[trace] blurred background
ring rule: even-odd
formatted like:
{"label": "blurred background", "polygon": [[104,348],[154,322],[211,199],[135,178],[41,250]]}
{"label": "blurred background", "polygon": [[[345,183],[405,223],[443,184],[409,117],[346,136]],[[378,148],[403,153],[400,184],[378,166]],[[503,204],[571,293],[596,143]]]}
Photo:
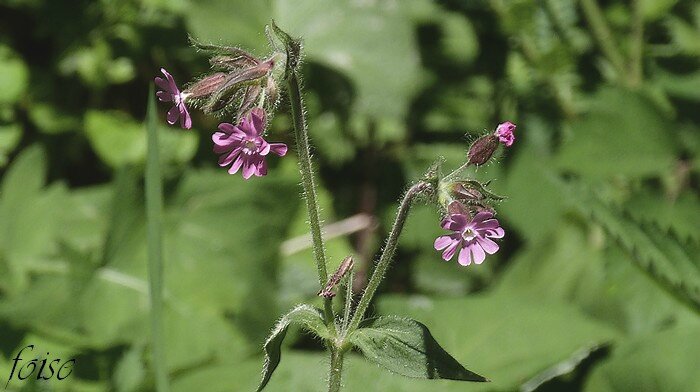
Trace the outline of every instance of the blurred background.
{"label": "blurred background", "polygon": [[[188,35],[216,44],[239,45],[264,56],[268,49],[263,27],[273,17],[281,27],[305,39],[305,93],[325,220],[329,227],[328,253],[333,264],[354,253],[359,274],[354,286],[359,290],[391,224],[400,194],[441,156],[447,172],[464,161],[468,144],[506,119],[518,124],[514,147],[475,174],[508,199],[495,206],[506,233],[499,252],[477,267],[442,261],[432,242],[442,232],[435,206],[417,205],[407,223],[397,256],[372,312],[414,317],[428,325],[438,341],[468,368],[494,380],[487,384],[413,380],[393,375],[351,354],[344,378],[347,391],[700,391],[700,125],[700,2],[689,0],[540,0],[536,1],[382,0],[200,0],[1,0],[0,9],[0,382],[6,383],[18,350],[32,343],[51,358],[76,359],[75,371],[66,380],[38,384],[13,378],[6,390],[107,391],[148,391],[154,388],[149,356],[147,276],[143,182],[146,142],[143,125],[149,85],[163,65],[181,86],[208,69],[207,59],[188,45]],[[294,153],[271,161],[270,175],[246,181],[219,168],[209,140],[218,120],[194,113],[194,130],[165,126],[165,106],[160,106],[162,154],[165,164],[165,282],[167,363],[173,391],[244,391],[256,388],[261,368],[261,343],[277,317],[302,300],[318,303],[315,267],[305,234],[307,229]],[[268,387],[270,391],[323,391],[328,363],[319,343],[294,330],[286,339],[282,363]],[[270,140],[293,144],[287,103],[283,101],[271,125]]]}

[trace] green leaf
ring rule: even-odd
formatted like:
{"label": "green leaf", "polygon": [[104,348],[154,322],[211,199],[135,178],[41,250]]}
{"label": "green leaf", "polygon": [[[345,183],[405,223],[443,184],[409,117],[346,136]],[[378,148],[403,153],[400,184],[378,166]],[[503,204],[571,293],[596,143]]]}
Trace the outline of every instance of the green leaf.
{"label": "green leaf", "polygon": [[146,140],[143,128],[137,125],[130,116],[120,112],[110,112],[88,111],[85,117],[85,130],[92,147],[101,159],[112,167],[119,167],[129,164],[144,163],[146,154]]}
{"label": "green leaf", "polygon": [[[590,319],[573,307],[551,299],[526,297],[509,293],[474,296],[469,298],[435,299],[419,296],[407,297],[397,296],[383,297],[379,303],[379,310],[383,313],[403,313],[414,319],[422,319],[448,352],[453,353],[460,362],[471,358],[479,361],[479,371],[489,375],[492,382],[487,384],[473,384],[470,389],[477,390],[516,390],[528,380],[541,379],[542,372],[548,374],[562,363],[568,363],[574,358],[586,357],[589,353],[618,336],[614,330]],[[463,390],[463,386],[453,390]]]}
{"label": "green leaf", "polygon": [[348,341],[360,349],[367,359],[384,367],[392,372],[409,377],[431,379],[443,379],[484,382],[489,380],[466,369],[437,343],[426,326],[419,322],[411,319],[395,317],[379,317],[366,320],[361,323],[360,328],[348,336]]}
{"label": "green leaf", "polygon": [[604,231],[598,225],[586,225],[578,220],[563,218],[550,228],[550,233],[535,242],[531,242],[514,257],[501,275],[495,290],[503,295],[518,296],[529,296],[534,299],[556,300],[568,302],[579,307],[587,314],[631,335],[653,332],[667,325],[668,320],[675,319],[679,314],[688,310],[668,295],[632,265],[626,252],[613,242],[604,240]]}
{"label": "green leaf", "polygon": [[270,17],[273,8],[271,0],[250,1],[210,0],[198,0],[187,7],[186,15],[188,28],[196,39],[201,42],[228,45],[240,45],[247,48],[258,50],[267,49],[264,33],[265,25],[270,22]]}
{"label": "green leaf", "polygon": [[8,155],[13,151],[18,144],[22,136],[23,130],[20,124],[10,124],[8,125],[0,125],[0,167],[2,167],[6,164],[8,159]]}
{"label": "green leaf", "polygon": [[675,150],[672,131],[674,127],[647,98],[639,94],[625,90],[606,88],[594,95],[588,115],[571,124],[572,134],[565,140],[555,162],[560,168],[592,178],[626,176],[638,177],[661,174],[668,171],[673,167]]}
{"label": "green leaf", "polygon": [[668,15],[669,11],[678,3],[678,0],[640,0],[641,11],[644,19],[648,21],[652,21],[660,19]]}
{"label": "green leaf", "polygon": [[280,319],[275,326],[264,344],[264,354],[263,375],[257,390],[262,391],[268,383],[273,373],[279,364],[281,359],[281,345],[286,335],[288,328],[291,324],[297,324],[312,332],[317,336],[323,339],[330,339],[330,334],[324,322],[321,310],[305,304],[295,308]]}
{"label": "green leaf", "polygon": [[584,392],[657,392],[700,391],[700,374],[697,370],[697,365],[700,361],[700,350],[696,349],[700,343],[700,325],[696,322],[683,324],[666,330],[629,339],[617,345],[611,356],[602,363],[595,367],[586,381]]}
{"label": "green leaf", "polygon": [[635,265],[645,272],[670,294],[700,313],[700,260],[699,253],[677,240],[675,236],[652,225],[639,225],[619,212],[616,208],[607,205],[589,192],[579,186],[568,189],[569,199],[573,201],[582,213],[599,224],[631,255]]}
{"label": "green leaf", "polygon": [[510,168],[504,181],[494,181],[493,186],[494,191],[510,197],[498,206],[499,214],[508,224],[512,224],[519,234],[529,241],[536,241],[549,233],[555,225],[564,211],[564,199],[555,181],[554,163],[548,145],[551,138],[551,131],[543,120],[539,118],[531,118],[523,125],[527,132],[523,137],[522,144],[508,153],[516,153],[512,158]]}
{"label": "green leaf", "polygon": [[469,20],[463,15],[456,13],[450,13],[446,12],[439,20],[441,24],[443,36],[441,42],[444,51],[447,56],[455,62],[466,63],[471,61],[475,58],[479,51],[479,44],[473,27]]}
{"label": "green leaf", "polygon": [[282,28],[293,36],[302,38],[308,59],[330,67],[347,75],[353,82],[357,92],[355,108],[360,113],[374,117],[404,117],[407,112],[409,101],[419,85],[421,80],[418,49],[414,38],[413,25],[401,7],[389,7],[377,2],[294,0],[278,0],[274,2],[275,19]]}
{"label": "green leaf", "polygon": [[80,130],[82,126],[80,118],[64,112],[52,104],[46,103],[34,103],[29,109],[29,115],[31,120],[40,131],[47,134],[57,134],[67,132],[76,132]]}
{"label": "green leaf", "polygon": [[697,215],[691,212],[700,210],[700,197],[692,192],[683,192],[673,200],[658,194],[659,191],[647,190],[635,194],[625,204],[624,209],[633,219],[647,225],[652,224],[666,231],[670,231],[683,241],[694,241],[700,244],[700,220]]}
{"label": "green leaf", "polygon": [[25,148],[12,163],[4,175],[0,192],[0,268],[3,272],[0,276],[0,287],[7,285],[4,289],[10,290],[24,286],[27,277],[26,273],[30,267],[45,258],[52,248],[56,216],[63,200],[60,188],[43,189],[46,173],[46,157],[44,152],[38,145]]}
{"label": "green leaf", "polygon": [[[146,159],[146,134],[142,125],[126,114],[118,111],[88,111],[85,117],[85,130],[88,140],[99,157],[106,163],[114,168],[136,164],[142,165]],[[198,141],[197,136],[191,132],[158,126],[161,138],[160,149],[161,160],[167,169],[167,163],[180,163],[188,161],[195,154]]]}
{"label": "green leaf", "polygon": [[144,382],[146,374],[146,365],[144,359],[144,349],[143,345],[135,344],[123,354],[117,363],[113,375],[113,381],[116,387],[117,392],[131,392],[138,391],[142,386]]}
{"label": "green leaf", "polygon": [[0,90],[0,104],[12,104],[18,101],[28,86],[29,76],[29,72],[23,60],[15,55],[10,48],[4,45],[0,45],[0,86],[4,86]]}

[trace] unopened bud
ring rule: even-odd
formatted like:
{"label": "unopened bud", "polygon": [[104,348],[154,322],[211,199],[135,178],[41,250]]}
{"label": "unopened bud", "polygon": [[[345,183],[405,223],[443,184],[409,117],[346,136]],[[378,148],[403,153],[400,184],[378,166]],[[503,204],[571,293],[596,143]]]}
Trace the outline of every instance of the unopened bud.
{"label": "unopened bud", "polygon": [[191,98],[198,98],[208,96],[220,88],[226,79],[226,74],[222,72],[219,72],[214,74],[207,76],[196,82],[187,88],[185,92],[190,94]]}
{"label": "unopened bud", "polygon": [[479,201],[484,199],[484,195],[476,189],[470,186],[466,186],[462,183],[455,183],[453,186],[453,192],[456,198],[465,200],[466,201]]}
{"label": "unopened bud", "polygon": [[318,295],[325,298],[332,298],[336,295],[332,290],[348,272],[352,269],[354,265],[354,261],[352,256],[347,256],[341,263],[335,273],[331,276],[326,284],[323,289],[318,292]]}
{"label": "unopened bud", "polygon": [[471,146],[468,152],[468,160],[469,164],[478,165],[476,166],[482,165],[489,160],[498,147],[499,142],[498,138],[493,134],[488,134],[476,140]]}

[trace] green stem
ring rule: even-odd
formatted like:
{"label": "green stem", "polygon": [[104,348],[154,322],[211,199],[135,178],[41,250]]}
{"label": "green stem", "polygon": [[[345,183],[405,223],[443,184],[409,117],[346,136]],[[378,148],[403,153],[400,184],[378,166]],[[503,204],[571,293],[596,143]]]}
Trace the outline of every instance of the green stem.
{"label": "green stem", "polygon": [[354,280],[355,275],[354,270],[351,270],[347,277],[346,284],[345,303],[341,329],[344,334],[347,330],[350,319],[352,308],[353,292],[352,287]]}
{"label": "green stem", "polygon": [[342,372],[344,356],[343,352],[339,349],[335,348],[331,350],[331,360],[329,376],[329,383],[328,392],[336,392],[340,391],[341,387],[342,377]]}
{"label": "green stem", "polygon": [[146,124],[148,137],[148,150],[145,175],[145,189],[147,224],[150,311],[152,343],[152,356],[151,360],[155,375],[156,391],[161,392],[168,392],[168,382],[165,357],[165,346],[162,317],[163,301],[163,273],[162,250],[162,221],[163,199],[159,152],[158,132],[153,87],[152,85],[149,94]]}
{"label": "green stem", "polygon": [[618,74],[618,78],[623,79],[626,73],[625,68],[625,62],[616,45],[611,31],[596,0],[581,0],[581,5],[585,16],[591,28],[594,37],[604,54],[608,59],[616,70]]}
{"label": "green stem", "polygon": [[[297,74],[293,70],[287,80],[287,86],[293,120],[295,137],[299,159],[299,165],[311,232],[313,245],[313,253],[315,258],[320,288],[324,286],[328,278],[327,271],[327,264],[321,229],[321,223],[313,172],[307,126],[304,111],[301,91]],[[335,326],[334,315],[330,298],[324,298],[324,317],[327,325],[335,332]]]}
{"label": "green stem", "polygon": [[386,272],[395,252],[402,229],[407,218],[411,206],[416,196],[430,187],[428,183],[421,181],[412,186],[405,194],[398,209],[396,217],[385,246],[365,290],[360,300],[347,330],[346,335],[357,329],[368,307]]}
{"label": "green stem", "polygon": [[443,177],[443,182],[446,182],[452,179],[458,175],[463,171],[470,165],[470,164],[469,160],[447,175]]}
{"label": "green stem", "polygon": [[635,0],[633,3],[633,10],[632,45],[630,55],[630,82],[631,86],[635,87],[640,85],[643,79],[643,60],[644,38],[644,21],[641,2],[640,0]]}

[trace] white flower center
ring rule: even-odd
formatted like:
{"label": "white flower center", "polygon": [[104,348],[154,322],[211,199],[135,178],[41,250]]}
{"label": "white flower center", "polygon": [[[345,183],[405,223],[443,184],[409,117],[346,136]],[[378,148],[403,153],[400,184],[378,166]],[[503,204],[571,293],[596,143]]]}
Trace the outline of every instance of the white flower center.
{"label": "white flower center", "polygon": [[475,231],[470,227],[468,227],[463,231],[462,236],[465,241],[470,241],[476,237],[477,235]]}
{"label": "white flower center", "polygon": [[246,140],[243,145],[244,150],[245,152],[250,154],[256,151],[257,151],[257,146],[254,140]]}

